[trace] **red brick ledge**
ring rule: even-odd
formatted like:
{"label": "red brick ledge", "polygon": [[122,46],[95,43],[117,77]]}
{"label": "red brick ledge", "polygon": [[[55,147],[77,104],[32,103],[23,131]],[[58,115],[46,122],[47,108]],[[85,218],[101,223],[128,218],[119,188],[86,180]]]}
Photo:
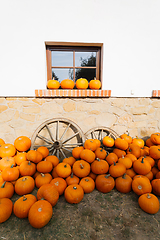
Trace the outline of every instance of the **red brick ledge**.
{"label": "red brick ledge", "polygon": [[71,90],[67,89],[48,90],[44,89],[36,89],[35,92],[35,96],[38,97],[110,97],[111,95],[111,90],[79,90],[75,89]]}
{"label": "red brick ledge", "polygon": [[152,95],[152,97],[160,97],[160,90],[153,90]]}

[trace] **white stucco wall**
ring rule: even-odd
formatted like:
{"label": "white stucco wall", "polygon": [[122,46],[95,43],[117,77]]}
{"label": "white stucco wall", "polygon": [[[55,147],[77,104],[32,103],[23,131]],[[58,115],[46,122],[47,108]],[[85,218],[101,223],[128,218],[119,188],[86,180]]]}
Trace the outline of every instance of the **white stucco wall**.
{"label": "white stucco wall", "polygon": [[150,97],[153,89],[160,89],[160,0],[82,0],[78,1],[72,0],[11,0],[0,1],[0,6],[0,96],[34,96],[34,89],[46,89],[46,68],[45,41],[76,42],[97,42],[104,43],[103,70],[103,89],[111,89],[114,97]]}

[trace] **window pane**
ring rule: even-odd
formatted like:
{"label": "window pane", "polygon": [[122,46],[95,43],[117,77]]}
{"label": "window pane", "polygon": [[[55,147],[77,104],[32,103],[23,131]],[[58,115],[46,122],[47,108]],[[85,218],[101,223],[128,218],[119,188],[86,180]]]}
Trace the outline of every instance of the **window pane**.
{"label": "window pane", "polygon": [[76,67],[85,66],[96,66],[96,52],[75,52],[75,65]]}
{"label": "window pane", "polygon": [[80,69],[76,69],[75,72],[75,78],[76,80],[80,78],[85,78],[89,81],[95,78],[96,76],[96,69],[90,69],[86,68],[88,69],[82,68]]}
{"label": "window pane", "polygon": [[54,68],[53,70],[52,68],[52,78],[55,77],[55,79],[59,81],[60,82],[63,80],[68,78],[73,80],[73,69],[58,69]]}
{"label": "window pane", "polygon": [[67,66],[72,67],[73,65],[73,52],[65,51],[52,51],[52,66],[62,66],[66,67]]}

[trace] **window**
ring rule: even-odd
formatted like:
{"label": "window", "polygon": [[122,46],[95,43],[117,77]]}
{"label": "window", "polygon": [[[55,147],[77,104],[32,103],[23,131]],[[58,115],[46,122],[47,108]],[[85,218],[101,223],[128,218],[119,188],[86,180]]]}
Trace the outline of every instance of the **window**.
{"label": "window", "polygon": [[52,42],[54,43],[46,43],[47,68],[47,80],[52,79],[53,77],[59,81],[60,82],[64,79],[68,78],[73,80],[75,83],[77,79],[81,78],[85,78],[89,81],[95,78],[100,80],[102,83],[102,50],[103,44],[99,43],[98,44],[94,43],[89,44],[89,43],[57,43]]}

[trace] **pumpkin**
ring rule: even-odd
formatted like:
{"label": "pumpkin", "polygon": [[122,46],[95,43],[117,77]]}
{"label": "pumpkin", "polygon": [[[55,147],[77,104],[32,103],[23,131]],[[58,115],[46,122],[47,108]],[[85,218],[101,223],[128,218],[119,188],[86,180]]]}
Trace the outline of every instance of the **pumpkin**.
{"label": "pumpkin", "polygon": [[91,193],[95,188],[95,182],[91,177],[87,176],[87,177],[82,178],[79,183],[79,184],[83,189],[85,194],[86,193]]}
{"label": "pumpkin", "polygon": [[51,174],[53,178],[59,177],[58,173],[57,175],[56,167],[58,166],[54,167]]}
{"label": "pumpkin", "polygon": [[27,160],[27,153],[25,152],[17,152],[17,153],[14,157],[15,162],[17,165],[21,165],[21,163]]}
{"label": "pumpkin", "polygon": [[145,175],[143,176],[146,176],[151,182],[153,178],[153,174],[151,170],[150,172]]}
{"label": "pumpkin", "polygon": [[15,184],[15,192],[19,195],[23,195],[28,194],[32,192],[35,186],[35,182],[33,178],[30,176],[22,176],[24,177],[20,177],[19,180],[18,178]]}
{"label": "pumpkin", "polygon": [[142,156],[138,159],[140,160],[144,159],[150,163],[151,167],[154,167],[155,165],[155,160],[149,156],[148,156],[144,155],[146,156]]}
{"label": "pumpkin", "polygon": [[72,157],[65,158],[64,157],[63,162],[68,163],[72,168],[73,165],[76,160],[75,158],[71,156]]}
{"label": "pumpkin", "polygon": [[91,165],[91,171],[96,174],[103,174],[107,173],[109,169],[109,165],[108,162],[102,159],[97,158]]}
{"label": "pumpkin", "polygon": [[71,167],[68,163],[62,162],[60,163],[56,166],[56,171],[59,177],[65,178],[69,176],[71,173]]}
{"label": "pumpkin", "polygon": [[153,193],[158,196],[160,196],[160,179],[154,179],[151,181],[152,189]]}
{"label": "pumpkin", "polygon": [[127,141],[129,145],[130,144],[132,143],[132,137],[128,134],[130,133],[123,133],[125,134],[121,134],[120,137],[121,138]]}
{"label": "pumpkin", "polygon": [[27,160],[32,161],[30,162],[36,163],[40,162],[43,158],[43,157],[42,153],[36,150],[29,150],[27,153]]}
{"label": "pumpkin", "polygon": [[160,133],[158,132],[151,134],[150,138],[152,143],[156,145],[160,145]]}
{"label": "pumpkin", "polygon": [[141,209],[146,212],[150,214],[154,214],[158,212],[159,210],[159,201],[157,197],[154,194],[148,193],[141,195],[138,200],[138,203]]}
{"label": "pumpkin", "polygon": [[95,151],[97,148],[97,143],[93,140],[95,139],[87,139],[84,143],[84,148],[87,149],[92,150],[90,151]]}
{"label": "pumpkin", "polygon": [[145,193],[150,193],[152,191],[152,187],[150,182],[148,178],[144,176],[136,176],[133,178],[132,185],[132,189],[137,195],[141,195]]}
{"label": "pumpkin", "polygon": [[115,185],[115,181],[113,177],[109,174],[100,174],[102,175],[98,175],[96,178],[95,183],[97,190],[103,193],[107,193],[111,191],[114,187]]}
{"label": "pumpkin", "polygon": [[79,78],[78,80],[77,78],[76,84],[76,88],[79,89],[87,89],[89,84],[88,83],[87,79],[83,78]]}
{"label": "pumpkin", "polygon": [[126,152],[123,150],[116,148],[114,148],[113,150],[113,154],[114,152],[118,157],[119,158],[126,155]]}
{"label": "pumpkin", "polygon": [[110,166],[109,170],[109,174],[113,177],[115,178],[118,177],[122,176],[126,171],[126,168],[124,164],[120,163],[115,163],[115,162]]}
{"label": "pumpkin", "polygon": [[90,80],[89,84],[89,88],[92,89],[96,89],[97,90],[101,88],[101,81],[95,78],[91,80]]}
{"label": "pumpkin", "polygon": [[4,181],[4,182],[0,184],[0,199],[5,198],[11,198],[13,196],[14,192],[14,187],[12,183],[10,182],[8,182]]}
{"label": "pumpkin", "polygon": [[45,158],[49,155],[49,151],[47,147],[43,146],[41,146],[37,148],[37,151],[41,153],[43,156],[43,158]]}
{"label": "pumpkin", "polygon": [[145,146],[141,148],[141,156],[149,156],[149,147]]}
{"label": "pumpkin", "polygon": [[110,166],[111,165],[115,162],[115,164],[118,160],[118,156],[114,153],[113,152],[109,153],[106,157],[106,160]]}
{"label": "pumpkin", "polygon": [[88,176],[90,172],[90,168],[91,168],[89,163],[84,160],[77,160],[73,165],[72,169],[74,174],[78,177],[82,178]]}
{"label": "pumpkin", "polygon": [[67,185],[75,184],[79,184],[80,179],[75,175],[74,175],[72,171],[71,175],[66,178],[66,181]]}
{"label": "pumpkin", "polygon": [[114,145],[114,139],[110,136],[107,136],[103,137],[103,138],[102,142],[104,146],[109,147],[113,147]]}
{"label": "pumpkin", "polygon": [[73,89],[75,84],[73,80],[69,79],[66,79],[62,80],[60,85],[62,89]]}
{"label": "pumpkin", "polygon": [[97,175],[98,174],[96,174],[91,171],[90,172],[88,176],[92,178],[94,181],[96,179]]}
{"label": "pumpkin", "polygon": [[28,216],[29,210],[30,208],[37,200],[35,196],[31,194],[27,194],[21,197],[17,200],[15,202],[13,206],[13,211],[16,217],[17,216],[19,218],[27,218]]}
{"label": "pumpkin", "polygon": [[126,150],[128,147],[128,142],[124,139],[119,137],[120,138],[116,138],[114,141],[114,143],[115,147],[122,150]]}
{"label": "pumpkin", "polygon": [[52,206],[48,201],[44,200],[39,200],[34,203],[29,210],[28,217],[29,222],[31,225],[33,227],[38,229],[43,227],[48,224],[48,223],[52,217],[53,211]]}
{"label": "pumpkin", "polygon": [[123,156],[117,160],[119,161],[117,162],[124,164],[127,170],[128,169],[132,167],[132,160],[128,157],[124,156],[126,157]]}
{"label": "pumpkin", "polygon": [[151,157],[156,160],[160,159],[160,146],[153,145],[155,146],[151,146],[149,150],[150,157]]}
{"label": "pumpkin", "polygon": [[54,76],[53,79],[48,80],[47,83],[47,88],[50,89],[59,89],[60,85],[60,82],[58,80],[54,79]]}
{"label": "pumpkin", "polygon": [[106,150],[103,148],[99,147],[95,150],[95,154],[96,158],[105,159],[107,154]]}
{"label": "pumpkin", "polygon": [[89,163],[91,163],[95,160],[96,156],[94,152],[92,150],[88,149],[83,149],[85,150],[82,150],[80,154],[80,158],[88,162]]}
{"label": "pumpkin", "polygon": [[130,144],[129,145],[129,146],[127,150],[127,153],[130,153],[134,155],[135,156],[137,157],[135,158],[139,158],[141,155],[141,149],[137,144],[133,143],[132,143]]}
{"label": "pumpkin", "polygon": [[150,148],[152,146],[154,146],[153,141],[152,143],[151,138],[148,138],[145,143],[145,145],[149,147]]}
{"label": "pumpkin", "polygon": [[124,175],[119,177],[115,179],[115,186],[118,191],[122,193],[127,193],[131,191],[132,189],[132,178],[128,175],[125,173]]}
{"label": "pumpkin", "polygon": [[3,157],[0,161],[0,170],[2,171],[7,167],[11,167],[13,164],[15,167],[15,164],[16,166],[15,161],[13,157]]}
{"label": "pumpkin", "polygon": [[34,174],[36,171],[36,164],[30,161],[25,160],[27,161],[22,162],[20,166],[19,167],[19,171],[21,176],[30,176],[34,175]]}
{"label": "pumpkin", "polygon": [[8,220],[12,213],[13,209],[13,205],[12,201],[8,198],[4,198],[0,199],[0,223],[2,223]]}
{"label": "pumpkin", "polygon": [[137,145],[141,148],[145,147],[144,146],[144,140],[140,138],[137,137],[132,139],[132,143],[136,144]]}
{"label": "pumpkin", "polygon": [[134,172],[133,168],[129,168],[131,169],[126,169],[126,174],[130,176],[132,178],[136,175],[135,170]]}
{"label": "pumpkin", "polygon": [[40,187],[37,192],[37,199],[39,200],[44,199],[48,201],[52,206],[52,207],[55,206],[59,199],[59,193],[56,187],[52,184],[48,183],[49,184],[45,184]]}
{"label": "pumpkin", "polygon": [[97,148],[99,148],[101,145],[101,141],[98,139],[93,139],[96,144],[97,144]]}
{"label": "pumpkin", "polygon": [[52,178],[51,174],[49,173],[41,173],[37,175],[35,179],[35,184],[37,188],[39,188],[43,185],[51,182]]}
{"label": "pumpkin", "polygon": [[37,163],[37,171],[43,173],[48,173],[52,171],[53,167],[52,163],[49,161],[43,160],[45,161],[39,161],[41,162]]}
{"label": "pumpkin", "polygon": [[151,168],[152,174],[153,172],[153,177],[156,178],[156,174],[160,171],[156,168],[158,167],[155,167],[155,166]]}
{"label": "pumpkin", "polygon": [[56,188],[58,191],[59,195],[62,195],[63,194],[66,187],[67,187],[67,183],[65,179],[60,177],[58,177],[53,179],[52,179],[50,183],[51,184],[53,184]]}
{"label": "pumpkin", "polygon": [[81,151],[85,148],[83,146],[79,146],[74,148],[73,148],[72,152],[72,156],[76,159],[79,159],[80,157],[80,155]]}
{"label": "pumpkin", "polygon": [[136,161],[133,162],[133,168],[136,173],[141,175],[145,175],[151,171],[151,166],[149,162],[143,157],[141,160],[141,158],[136,160]]}
{"label": "pumpkin", "polygon": [[4,144],[5,144],[5,142],[1,137],[0,139],[0,146]]}
{"label": "pumpkin", "polygon": [[0,146],[0,157],[2,158],[7,157],[11,157],[15,156],[16,152],[16,149],[14,145],[12,144],[7,143],[9,144],[4,144]]}
{"label": "pumpkin", "polygon": [[57,166],[59,162],[59,161],[58,157],[54,155],[49,155],[51,156],[47,156],[45,159],[46,161],[50,161],[52,163],[53,167]]}
{"label": "pumpkin", "polygon": [[13,181],[14,181],[18,179],[19,175],[19,170],[16,166],[15,168],[13,164],[11,167],[6,167],[2,172],[2,177],[4,181],[10,181],[8,182]]}
{"label": "pumpkin", "polygon": [[31,142],[30,138],[29,138],[26,136],[21,136],[17,138],[16,138],[14,142],[14,145],[17,150],[21,152],[26,151],[28,151],[29,150],[31,146]]}
{"label": "pumpkin", "polygon": [[84,195],[84,191],[82,187],[80,185],[76,184],[72,184],[68,186],[67,187],[64,192],[64,196],[66,201],[71,204],[76,204],[78,203],[83,199]]}
{"label": "pumpkin", "polygon": [[136,159],[137,161],[137,157],[131,153],[127,153],[126,156],[127,157],[128,157],[132,160],[132,164]]}

